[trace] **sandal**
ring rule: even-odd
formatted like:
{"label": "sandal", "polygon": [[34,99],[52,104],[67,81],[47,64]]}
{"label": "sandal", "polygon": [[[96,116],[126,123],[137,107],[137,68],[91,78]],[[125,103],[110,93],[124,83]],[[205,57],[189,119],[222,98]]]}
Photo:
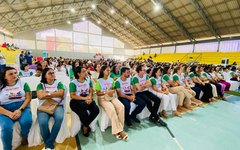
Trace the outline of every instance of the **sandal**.
{"label": "sandal", "polygon": [[124,141],[128,141],[128,135],[124,132],[123,131],[119,133],[119,134],[122,140],[123,139]]}
{"label": "sandal", "polygon": [[124,141],[128,141],[128,135],[127,134],[122,138]]}
{"label": "sandal", "polygon": [[115,135],[116,139],[119,139],[120,141],[121,137],[119,134],[117,134]]}
{"label": "sandal", "polygon": [[201,106],[203,103],[202,102],[196,103],[198,102],[191,101],[191,103],[197,106]]}

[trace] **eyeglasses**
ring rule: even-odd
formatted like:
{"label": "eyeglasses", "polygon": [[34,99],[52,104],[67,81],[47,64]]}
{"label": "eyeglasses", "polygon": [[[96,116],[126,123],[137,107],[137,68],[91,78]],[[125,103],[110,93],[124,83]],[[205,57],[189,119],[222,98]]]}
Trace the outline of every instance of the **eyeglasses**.
{"label": "eyeglasses", "polygon": [[48,75],[54,75],[56,73],[54,72],[49,72]]}

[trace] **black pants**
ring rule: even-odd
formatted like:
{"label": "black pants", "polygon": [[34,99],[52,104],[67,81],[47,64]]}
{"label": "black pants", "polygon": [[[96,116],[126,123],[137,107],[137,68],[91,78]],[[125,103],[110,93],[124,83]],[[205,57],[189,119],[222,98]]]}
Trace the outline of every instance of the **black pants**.
{"label": "black pants", "polygon": [[[133,112],[131,113],[131,117],[130,116],[130,110],[131,106],[130,102],[131,103],[128,99],[120,97],[117,98],[121,101],[125,108],[125,121],[129,121],[131,119],[132,116],[132,118],[136,118],[136,115],[140,113],[141,113],[144,108],[146,104],[144,100],[138,96],[136,96],[135,101],[132,102],[135,103],[137,106]],[[129,96],[131,95],[130,93]]]}
{"label": "black pants", "polygon": [[[156,96],[150,92],[148,91],[145,91],[141,92],[135,93],[137,94],[135,95],[140,97],[144,100],[146,104],[148,109],[151,113],[150,117],[155,117],[159,116],[157,114],[160,104],[161,100]],[[152,106],[152,102],[153,100],[154,104]]]}
{"label": "black pants", "polygon": [[195,82],[195,86],[200,88],[203,92],[203,95],[201,99],[203,102],[209,102],[209,99],[213,97],[212,91],[212,87],[209,83],[205,83],[205,85],[200,84],[196,83]]}
{"label": "black pants", "polygon": [[195,86],[196,87],[191,87],[192,90],[195,91],[196,94],[195,97],[197,99],[201,98],[200,97],[201,89],[200,88]]}
{"label": "black pants", "polygon": [[[70,102],[70,107],[79,117],[82,123],[85,127],[88,127],[92,121],[96,118],[99,113],[99,109],[94,100],[91,104],[88,104],[84,102],[86,101],[74,100],[72,99]],[[88,112],[89,110],[89,114]]]}

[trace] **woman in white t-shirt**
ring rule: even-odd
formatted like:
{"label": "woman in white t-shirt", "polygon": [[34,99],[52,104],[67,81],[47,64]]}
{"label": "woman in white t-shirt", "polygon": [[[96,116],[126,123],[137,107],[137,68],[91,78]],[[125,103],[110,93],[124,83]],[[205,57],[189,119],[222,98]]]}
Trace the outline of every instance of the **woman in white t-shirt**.
{"label": "woman in white t-shirt", "polygon": [[34,75],[34,72],[33,71],[29,69],[29,65],[27,64],[23,64],[21,70],[19,72],[19,76],[22,77],[29,77]]}
{"label": "woman in white t-shirt", "polygon": [[0,77],[1,82],[0,95],[0,128],[1,138],[3,145],[3,149],[6,150],[12,150],[13,128],[14,122],[17,121],[19,122],[21,128],[22,144],[23,145],[27,145],[27,137],[31,127],[32,121],[32,115],[30,107],[28,106],[31,100],[31,92],[29,87],[27,83],[25,83],[18,78],[17,71],[15,68],[9,67],[5,67]]}
{"label": "woman in white t-shirt", "polygon": [[[53,69],[51,68],[45,68],[42,73],[41,83],[38,84],[37,89],[37,96],[40,101],[41,105],[45,100],[50,99],[55,101],[59,103],[56,109],[52,115],[40,110],[37,111],[37,118],[39,123],[40,131],[46,149],[54,149],[54,143],[57,136],[61,127],[64,115],[64,108],[63,104],[64,104],[63,100],[64,96],[64,85],[59,81],[55,79],[55,74]],[[54,117],[54,126],[53,124],[51,131],[49,128],[49,121],[50,117]]]}

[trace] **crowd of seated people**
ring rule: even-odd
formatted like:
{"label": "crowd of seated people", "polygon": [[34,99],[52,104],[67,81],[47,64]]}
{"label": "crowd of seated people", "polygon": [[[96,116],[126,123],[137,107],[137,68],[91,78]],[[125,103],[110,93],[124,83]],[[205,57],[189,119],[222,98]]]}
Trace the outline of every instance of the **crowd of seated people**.
{"label": "crowd of seated people", "polygon": [[[105,111],[111,121],[112,133],[117,139],[121,139],[126,141],[130,138],[124,130],[124,125],[131,127],[133,123],[142,123],[137,115],[141,113],[146,106],[150,113],[149,120],[157,125],[166,126],[166,124],[160,117],[169,118],[168,110],[171,110],[173,115],[177,117],[182,117],[184,112],[193,110],[193,105],[199,107],[203,107],[203,103],[209,103],[221,99],[225,100],[224,93],[230,89],[231,84],[224,79],[223,72],[228,73],[231,77],[231,81],[239,82],[240,72],[240,68],[233,66],[231,68],[219,66],[200,64],[169,63],[142,62],[138,60],[129,60],[122,62],[115,60],[89,60],[54,58],[48,58],[33,64],[26,63],[22,65],[21,69],[18,74],[16,69],[9,67],[4,68],[1,75],[0,104],[0,131],[4,149],[11,150],[13,124],[16,120],[20,122],[21,130],[21,136],[24,137],[22,143],[26,145],[26,138],[29,132],[31,125],[31,112],[29,105],[31,98],[31,91],[37,91],[37,96],[41,103],[50,99],[59,102],[55,111],[52,115],[38,109],[37,113],[41,136],[44,140],[45,150],[54,149],[54,142],[57,136],[63,120],[63,99],[65,88],[61,81],[56,80],[56,76],[64,76],[70,80],[69,88],[70,98],[70,108],[78,115],[82,125],[82,132],[84,136],[88,137],[91,130],[89,126],[98,115],[100,106]],[[27,83],[22,82],[21,78],[29,77],[34,76],[42,78],[36,89],[30,89]],[[55,121],[52,129],[49,129],[48,122],[51,115]],[[131,103],[135,103],[136,107],[130,114]],[[34,69],[30,70],[30,65],[35,65]],[[93,99],[93,94],[97,94],[97,99]]]}

